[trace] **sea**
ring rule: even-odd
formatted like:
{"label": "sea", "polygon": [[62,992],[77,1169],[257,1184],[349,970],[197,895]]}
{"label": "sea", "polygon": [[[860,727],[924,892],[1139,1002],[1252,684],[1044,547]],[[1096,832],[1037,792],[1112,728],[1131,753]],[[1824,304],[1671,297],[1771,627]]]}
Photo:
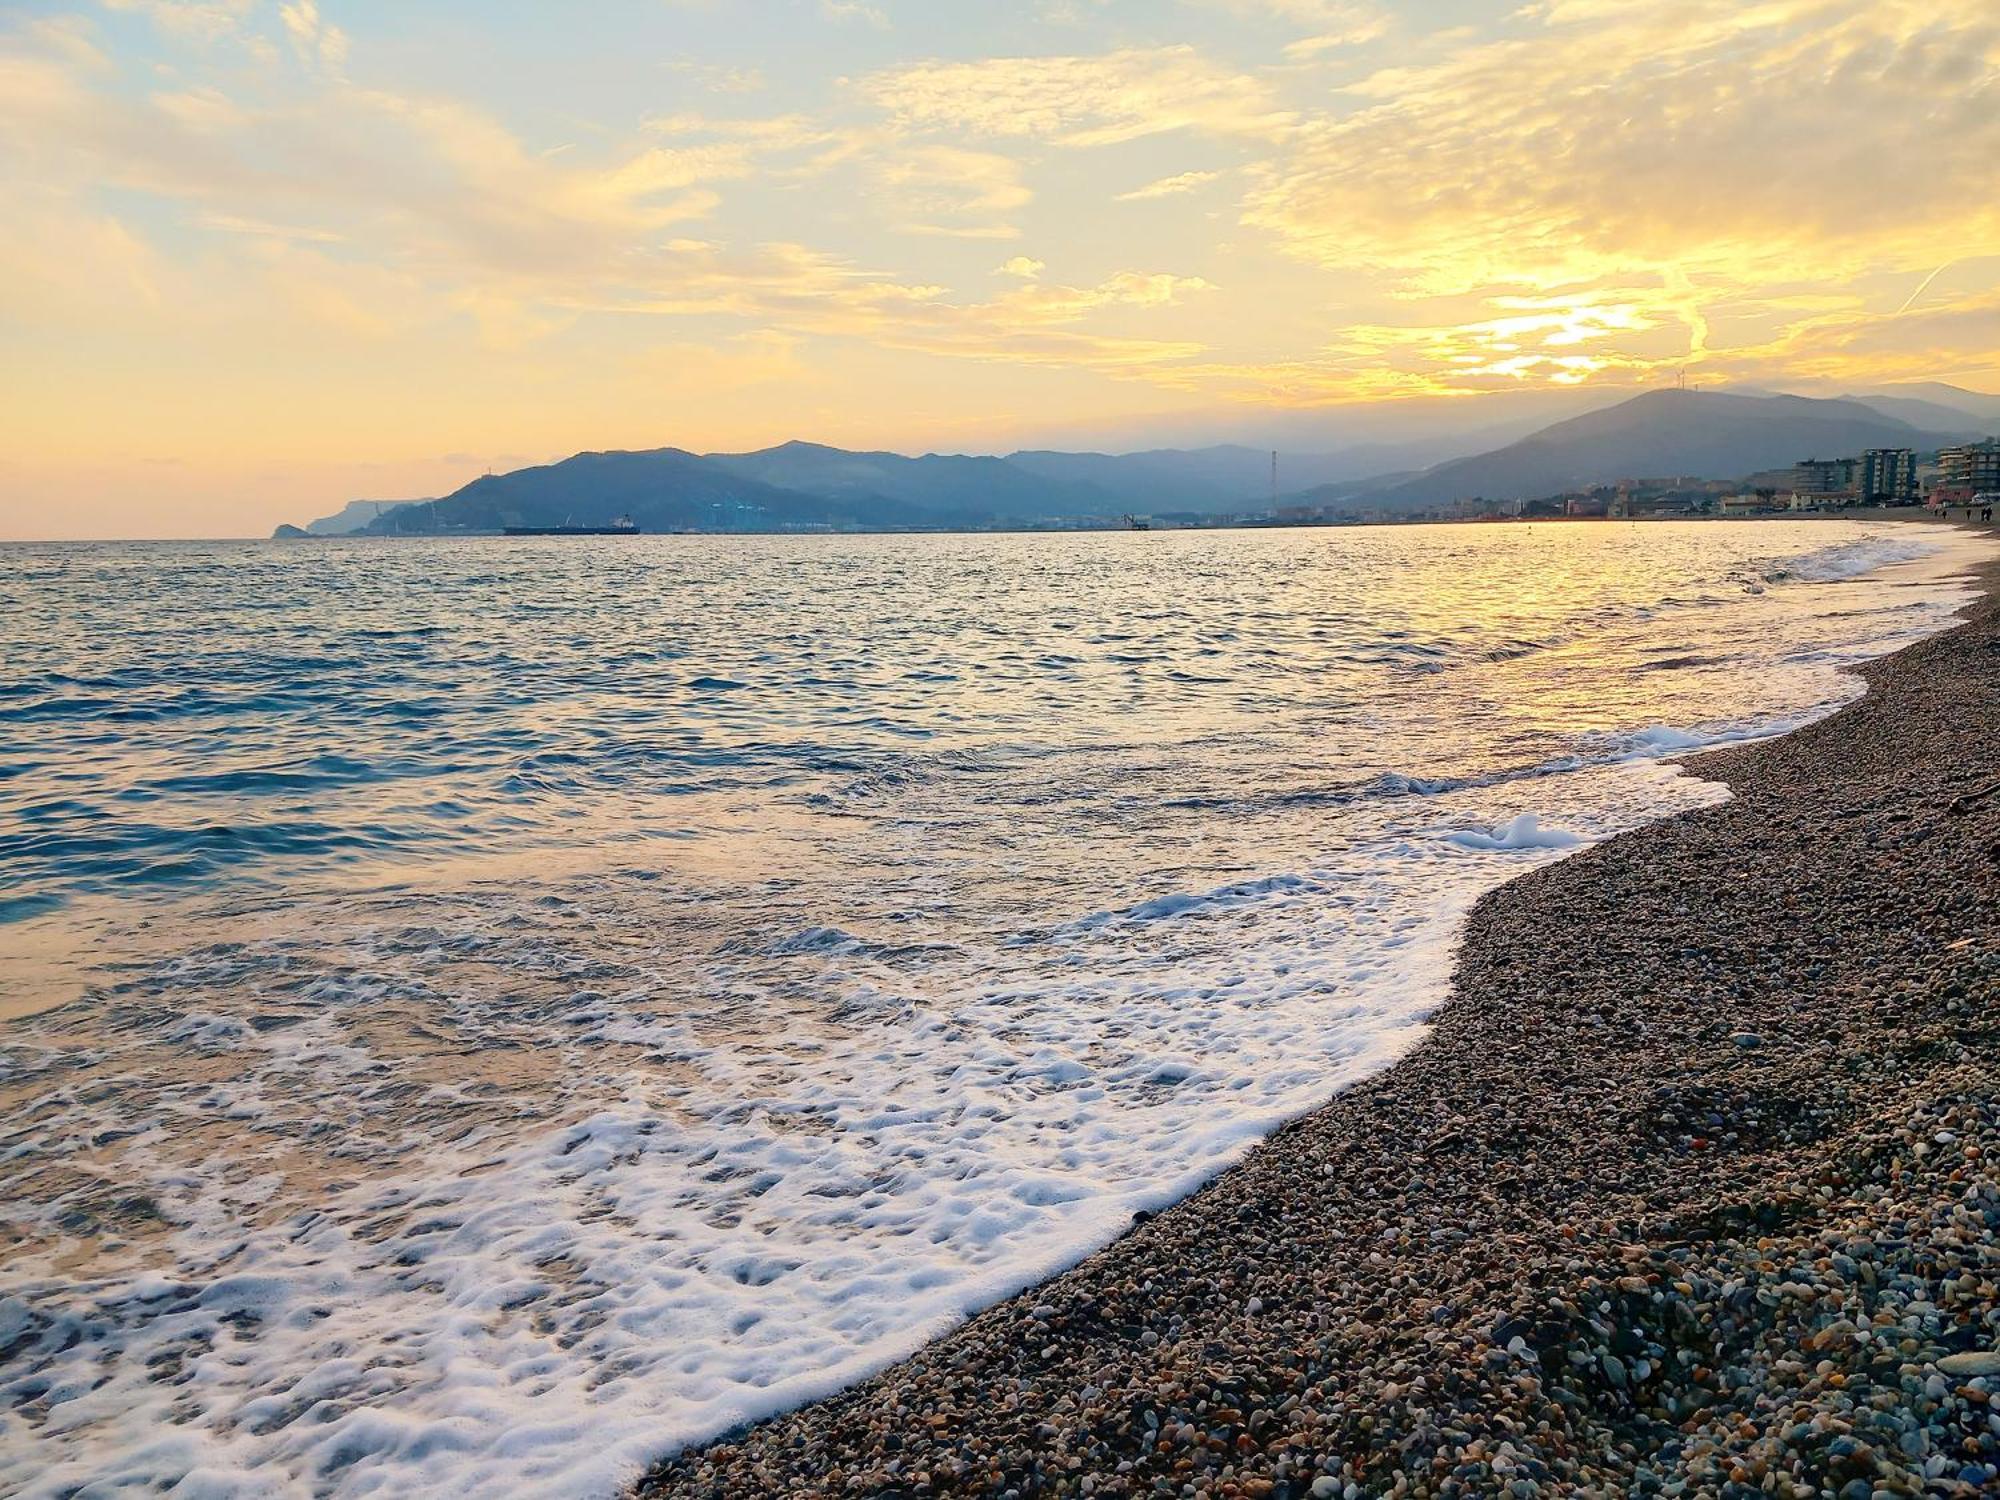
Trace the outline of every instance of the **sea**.
{"label": "sea", "polygon": [[1084,534],[351,540],[0,547],[0,1493],[21,1495],[609,1497],[660,1455],[847,1385],[1099,1247],[1424,1037],[1470,905],[1505,880],[1599,840],[1728,795],[1676,758],[1797,727],[1861,692],[1850,666],[1949,626],[1980,542],[1911,523],[1767,520]]}

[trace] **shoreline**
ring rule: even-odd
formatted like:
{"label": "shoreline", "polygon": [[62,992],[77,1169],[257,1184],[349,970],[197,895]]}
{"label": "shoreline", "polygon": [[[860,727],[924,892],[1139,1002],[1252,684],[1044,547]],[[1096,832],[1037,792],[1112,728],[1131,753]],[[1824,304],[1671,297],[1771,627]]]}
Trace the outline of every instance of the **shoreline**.
{"label": "shoreline", "polygon": [[[1419,517],[1367,519],[1337,522],[1263,520],[1227,524],[1184,526],[1162,525],[1142,529],[1164,533],[1252,530],[1340,530],[1396,526],[1588,523],[1641,523],[1841,520],[1946,524],[1987,533],[2000,530],[2000,521],[1983,522],[1923,505],[1905,506],[1855,506],[1822,510],[1773,510],[1734,515],[1715,513],[1666,513],[1616,517],[1602,516]],[[480,540],[507,539],[500,531],[443,531],[439,532],[306,534],[301,536],[266,535],[231,537],[0,537],[0,546],[34,547],[188,545],[194,546],[307,542]],[[700,531],[641,531],[629,535],[647,538],[670,537],[743,538],[779,537],[1088,535],[1126,533],[1130,528],[1107,522],[1099,525],[1068,527],[1046,526],[895,528],[835,530]]]}
{"label": "shoreline", "polygon": [[1412,1053],[1271,1136],[1237,1166],[1068,1271],[992,1308],[857,1387],[670,1458],[639,1482],[639,1495],[1202,1494],[1288,1497],[1379,1494],[1974,1494],[2000,1480],[2000,1190],[1991,1165],[2000,1146],[2000,1035],[1982,1012],[2000,988],[2000,771],[1991,754],[2000,707],[2000,563],[1986,563],[1959,625],[1857,669],[1869,691],[1831,715],[1777,739],[1689,756],[1690,771],[1729,784],[1731,800],[1623,835],[1497,887],[1471,913],[1449,997]]}

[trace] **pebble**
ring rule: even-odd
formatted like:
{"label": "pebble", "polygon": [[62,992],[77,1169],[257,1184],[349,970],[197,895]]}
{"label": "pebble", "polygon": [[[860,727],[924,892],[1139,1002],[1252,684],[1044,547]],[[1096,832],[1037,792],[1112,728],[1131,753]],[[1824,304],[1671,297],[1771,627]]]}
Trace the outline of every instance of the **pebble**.
{"label": "pebble", "polygon": [[1944,1374],[1967,1377],[2000,1375],[2000,1349],[1974,1352],[1964,1352],[1947,1356],[1937,1361],[1937,1368]]}

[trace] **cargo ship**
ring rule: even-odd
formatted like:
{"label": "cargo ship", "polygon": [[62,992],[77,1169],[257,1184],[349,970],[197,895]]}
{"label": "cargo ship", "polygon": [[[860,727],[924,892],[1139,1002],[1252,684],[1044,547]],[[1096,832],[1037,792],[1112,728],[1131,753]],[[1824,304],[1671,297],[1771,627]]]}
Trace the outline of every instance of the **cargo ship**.
{"label": "cargo ship", "polygon": [[638,523],[629,516],[621,516],[609,526],[571,526],[567,523],[560,526],[502,526],[499,533],[503,536],[638,536]]}
{"label": "cargo ship", "polygon": [[628,516],[620,516],[607,525],[583,526],[568,524],[553,526],[503,526],[502,534],[508,536],[632,536],[641,534],[641,528]]}

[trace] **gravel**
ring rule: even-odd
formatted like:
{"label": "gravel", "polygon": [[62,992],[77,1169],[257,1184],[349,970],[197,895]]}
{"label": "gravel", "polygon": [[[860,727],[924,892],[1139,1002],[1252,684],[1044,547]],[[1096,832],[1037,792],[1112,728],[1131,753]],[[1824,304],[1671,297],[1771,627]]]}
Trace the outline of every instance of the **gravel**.
{"label": "gravel", "polygon": [[1703,755],[1689,765],[1732,786],[1735,799],[1616,839],[1506,885],[1476,908],[1435,1033],[1402,1062],[1275,1135],[1239,1166],[1066,1274],[984,1313],[915,1357],[836,1397],[674,1457],[642,1481],[642,1496],[1565,1496],[2000,1495],[2000,755],[2000,604],[1970,608],[1966,625],[1866,668],[1871,693],[1837,715],[1780,740]]}

